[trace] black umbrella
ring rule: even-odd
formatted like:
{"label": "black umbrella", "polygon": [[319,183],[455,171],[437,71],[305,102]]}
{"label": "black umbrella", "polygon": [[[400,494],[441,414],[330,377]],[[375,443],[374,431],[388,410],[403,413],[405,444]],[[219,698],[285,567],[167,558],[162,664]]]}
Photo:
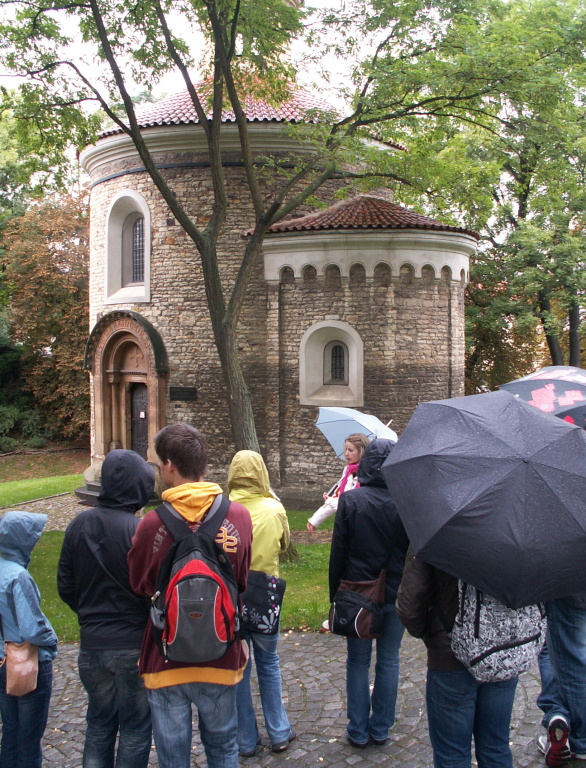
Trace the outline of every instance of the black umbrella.
{"label": "black umbrella", "polygon": [[586,433],[581,429],[544,414],[504,391],[420,404],[381,470],[394,498],[417,557],[464,580],[513,607],[556,598],[586,589]]}
{"label": "black umbrella", "polygon": [[549,366],[516,380],[500,385],[499,389],[508,391],[522,399],[545,413],[549,413],[586,429],[586,370],[570,366]]}

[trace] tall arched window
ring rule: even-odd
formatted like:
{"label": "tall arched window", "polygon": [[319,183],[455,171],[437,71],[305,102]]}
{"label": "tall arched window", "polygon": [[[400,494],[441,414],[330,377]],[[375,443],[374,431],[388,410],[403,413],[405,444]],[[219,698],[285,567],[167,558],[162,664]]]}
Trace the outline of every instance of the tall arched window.
{"label": "tall arched window", "polygon": [[139,284],[144,282],[144,218],[139,212],[133,212],[126,219],[123,225],[122,234],[122,248],[121,252],[122,264],[122,286],[134,284]]}

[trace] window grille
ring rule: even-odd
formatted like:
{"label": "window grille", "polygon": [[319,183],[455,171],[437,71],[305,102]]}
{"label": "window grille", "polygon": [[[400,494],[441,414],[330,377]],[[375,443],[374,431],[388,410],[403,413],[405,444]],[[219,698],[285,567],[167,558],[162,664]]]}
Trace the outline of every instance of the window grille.
{"label": "window grille", "polygon": [[331,348],[331,382],[343,382],[345,379],[345,351],[343,345],[337,344]]}
{"label": "window grille", "polygon": [[132,282],[140,283],[144,281],[144,218],[139,216],[133,224],[132,237]]}

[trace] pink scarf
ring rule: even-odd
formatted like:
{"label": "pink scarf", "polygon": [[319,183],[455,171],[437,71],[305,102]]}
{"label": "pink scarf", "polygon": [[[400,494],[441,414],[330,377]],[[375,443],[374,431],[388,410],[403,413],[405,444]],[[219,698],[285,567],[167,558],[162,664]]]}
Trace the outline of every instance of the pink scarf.
{"label": "pink scarf", "polygon": [[[338,495],[341,495],[344,491],[347,483],[349,479],[350,475],[356,475],[358,467],[358,462],[353,464],[348,464],[345,469],[339,485]],[[359,483],[357,483],[355,487],[359,487]]]}

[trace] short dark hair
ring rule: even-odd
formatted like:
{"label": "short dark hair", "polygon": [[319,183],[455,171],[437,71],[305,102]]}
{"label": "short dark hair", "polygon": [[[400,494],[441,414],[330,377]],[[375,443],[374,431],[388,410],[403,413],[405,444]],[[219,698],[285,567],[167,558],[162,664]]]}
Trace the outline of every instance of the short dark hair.
{"label": "short dark hair", "polygon": [[173,424],[165,427],[157,433],[154,440],[155,450],[160,460],[165,463],[170,460],[184,478],[191,481],[199,481],[204,475],[207,467],[208,451],[207,442],[203,434],[193,427],[186,424]]}

